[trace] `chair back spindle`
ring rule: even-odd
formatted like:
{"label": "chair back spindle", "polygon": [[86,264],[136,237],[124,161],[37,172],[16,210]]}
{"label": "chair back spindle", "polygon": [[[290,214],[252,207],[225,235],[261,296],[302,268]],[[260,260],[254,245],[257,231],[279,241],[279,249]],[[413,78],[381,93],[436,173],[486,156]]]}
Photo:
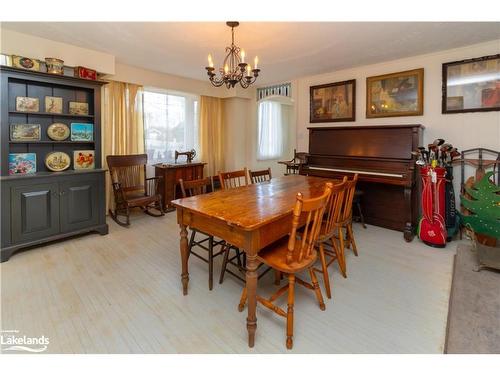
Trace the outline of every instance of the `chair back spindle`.
{"label": "chair back spindle", "polygon": [[340,223],[344,223],[350,221],[352,217],[352,205],[357,183],[358,177],[356,173],[351,180],[347,180],[345,190],[342,208],[341,209],[339,220]]}
{"label": "chair back spindle", "polygon": [[227,172],[219,172],[219,177],[222,189],[228,189],[235,188],[243,186],[247,186],[249,183],[248,178],[247,167],[242,170]]}
{"label": "chair back spindle", "polygon": [[341,221],[341,217],[344,200],[347,184],[347,177],[345,176],[342,182],[337,184],[333,185],[331,194],[325,210],[324,225],[324,230],[321,234],[329,237],[335,229],[337,224]]}

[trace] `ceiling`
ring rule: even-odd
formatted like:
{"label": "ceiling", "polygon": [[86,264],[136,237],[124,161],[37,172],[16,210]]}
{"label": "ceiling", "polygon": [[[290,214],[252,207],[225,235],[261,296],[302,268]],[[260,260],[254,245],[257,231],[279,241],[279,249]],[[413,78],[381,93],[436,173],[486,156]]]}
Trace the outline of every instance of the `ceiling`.
{"label": "ceiling", "polygon": [[[472,22],[363,22],[243,22],[235,31],[235,43],[246,50],[249,59],[258,54],[261,71],[259,83],[277,82],[303,76],[329,72],[345,68],[370,64],[488,41],[500,38],[500,23]],[[207,54],[212,53],[216,68],[222,63],[225,47],[230,44],[230,29],[222,22],[67,22],[4,22],[1,27],[115,55],[117,62],[175,75],[197,79],[206,79]]]}

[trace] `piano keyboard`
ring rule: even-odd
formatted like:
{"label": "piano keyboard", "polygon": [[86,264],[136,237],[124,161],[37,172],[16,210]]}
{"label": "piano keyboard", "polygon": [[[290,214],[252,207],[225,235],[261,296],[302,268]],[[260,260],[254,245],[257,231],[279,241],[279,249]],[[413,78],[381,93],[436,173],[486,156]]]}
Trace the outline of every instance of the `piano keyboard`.
{"label": "piano keyboard", "polygon": [[402,174],[385,173],[381,172],[371,172],[355,170],[343,169],[330,168],[320,167],[309,166],[308,169],[316,170],[320,170],[338,172],[355,173],[365,175],[383,176],[390,177],[402,178],[405,176]]}

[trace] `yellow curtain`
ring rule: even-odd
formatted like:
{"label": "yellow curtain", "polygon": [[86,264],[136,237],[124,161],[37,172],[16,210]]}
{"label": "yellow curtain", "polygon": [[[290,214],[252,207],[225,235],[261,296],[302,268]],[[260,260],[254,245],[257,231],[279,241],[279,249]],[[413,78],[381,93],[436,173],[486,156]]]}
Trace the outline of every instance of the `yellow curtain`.
{"label": "yellow curtain", "polygon": [[220,171],[224,170],[224,154],[223,145],[224,129],[223,100],[220,98],[205,96],[201,96],[200,101],[200,124],[199,129],[200,151],[200,160],[206,163],[205,172],[207,176],[211,176],[215,175]]}
{"label": "yellow curtain", "polygon": [[[107,169],[106,155],[127,155],[144,153],[144,132],[143,119],[142,100],[143,86],[121,82],[112,81],[104,86],[103,127],[102,135],[103,149],[103,164]],[[107,208],[113,207],[114,202],[109,173],[107,173],[106,180],[106,198]]]}

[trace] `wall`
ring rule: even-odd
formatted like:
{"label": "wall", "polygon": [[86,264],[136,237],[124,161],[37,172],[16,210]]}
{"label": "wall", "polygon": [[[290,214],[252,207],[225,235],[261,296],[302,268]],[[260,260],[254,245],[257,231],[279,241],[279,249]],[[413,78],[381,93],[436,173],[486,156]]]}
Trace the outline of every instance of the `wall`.
{"label": "wall", "polygon": [[[441,114],[441,97],[442,63],[500,53],[500,40],[440,52],[349,69],[329,73],[297,79],[298,92],[297,113],[297,148],[302,151],[308,151],[308,126],[356,125],[389,124],[406,124],[419,123],[425,125],[424,138],[424,144],[428,144],[436,138],[443,138],[460,149],[479,147],[484,147],[500,151],[500,111],[459,114]],[[424,67],[424,116],[418,116],[371,119],[366,119],[365,115],[366,85],[366,77],[407,70]],[[309,124],[309,86],[345,80],[356,79],[356,122],[313,124]]]}
{"label": "wall", "polygon": [[7,29],[0,28],[1,35],[0,52],[7,55],[13,54],[18,55],[35,58],[43,61],[45,57],[54,57],[59,58],[65,61],[65,65],[72,66],[83,66],[90,67],[100,72],[108,74],[114,74],[115,70],[115,57],[110,54],[71,45],[12,31]]}

